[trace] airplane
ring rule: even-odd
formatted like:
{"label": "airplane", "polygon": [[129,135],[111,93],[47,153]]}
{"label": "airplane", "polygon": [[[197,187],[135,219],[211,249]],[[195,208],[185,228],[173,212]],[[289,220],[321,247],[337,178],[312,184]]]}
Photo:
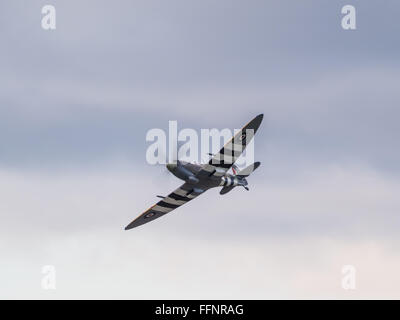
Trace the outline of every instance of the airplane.
{"label": "airplane", "polygon": [[[162,199],[139,216],[128,225],[124,230],[129,230],[152,221],[168,213],[199,196],[209,189],[222,186],[220,193],[222,195],[227,193],[237,186],[241,186],[248,191],[248,183],[246,179],[250,174],[260,166],[260,162],[256,162],[237,173],[237,168],[234,164],[249,143],[260,126],[263,118],[263,114],[259,114],[232,137],[217,154],[213,155],[207,164],[196,164],[178,160],[166,165],[167,169],[174,175],[180,179],[184,180],[183,184],[167,196],[156,196]],[[233,175],[227,172],[232,167]]]}

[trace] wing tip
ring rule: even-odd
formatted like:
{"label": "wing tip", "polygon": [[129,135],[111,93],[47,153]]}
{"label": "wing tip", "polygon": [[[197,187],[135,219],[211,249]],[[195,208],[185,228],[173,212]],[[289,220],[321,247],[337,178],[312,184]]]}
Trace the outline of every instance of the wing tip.
{"label": "wing tip", "polygon": [[124,229],[124,230],[128,231],[126,230],[130,230],[137,227],[141,225],[141,223],[138,223],[137,219],[133,221],[127,225]]}
{"label": "wing tip", "polygon": [[255,117],[247,124],[243,127],[246,128],[253,129],[255,133],[257,131],[261,124],[264,116],[265,115],[261,113]]}
{"label": "wing tip", "polygon": [[260,125],[263,119],[264,115],[262,112],[261,114],[257,115],[254,120],[258,123],[258,127]]}
{"label": "wing tip", "polygon": [[124,229],[125,231],[126,229],[126,231],[134,228],[134,226],[133,226],[131,224],[127,225]]}

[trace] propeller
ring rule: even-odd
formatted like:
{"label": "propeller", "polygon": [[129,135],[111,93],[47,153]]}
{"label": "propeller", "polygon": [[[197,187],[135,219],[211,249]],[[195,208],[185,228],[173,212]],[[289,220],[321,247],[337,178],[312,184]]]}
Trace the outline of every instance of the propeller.
{"label": "propeller", "polygon": [[172,188],[176,186],[177,181],[176,183],[177,178],[173,176],[167,168],[166,166],[170,163],[175,163],[179,165],[181,165],[181,163],[178,159],[178,151],[180,147],[182,144],[177,141],[177,144],[176,153],[173,153],[173,158],[169,160],[168,151],[167,149],[162,149],[164,148],[158,149],[158,151],[163,159],[165,159],[166,164],[160,163],[159,163],[154,166],[162,166],[162,170],[157,174],[154,180],[154,184],[158,185],[160,182],[160,180],[165,181],[167,178],[168,186]]}

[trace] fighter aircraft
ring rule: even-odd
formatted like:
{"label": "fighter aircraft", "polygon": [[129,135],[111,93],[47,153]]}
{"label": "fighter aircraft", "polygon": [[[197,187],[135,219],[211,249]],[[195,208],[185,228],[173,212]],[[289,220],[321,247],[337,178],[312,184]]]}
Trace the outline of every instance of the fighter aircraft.
{"label": "fighter aircraft", "polygon": [[[128,230],[139,226],[154,220],[170,212],[188,202],[212,188],[222,186],[220,193],[222,195],[227,193],[237,186],[241,186],[248,190],[248,183],[246,179],[250,174],[260,166],[260,162],[256,162],[237,173],[237,168],[234,164],[251,140],[261,124],[264,114],[260,114],[239,130],[227,144],[205,164],[195,164],[177,160],[166,165],[167,169],[175,176],[185,181],[181,186],[165,197],[157,196],[163,199],[151,207],[129,224],[124,230]],[[227,172],[232,167],[233,175]]]}

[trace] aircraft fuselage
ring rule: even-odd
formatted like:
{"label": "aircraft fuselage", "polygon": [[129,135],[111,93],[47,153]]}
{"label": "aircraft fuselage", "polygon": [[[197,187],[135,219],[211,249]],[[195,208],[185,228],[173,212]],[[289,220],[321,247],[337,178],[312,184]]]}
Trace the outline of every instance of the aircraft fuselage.
{"label": "aircraft fuselage", "polygon": [[167,164],[167,169],[174,175],[178,178],[195,186],[200,189],[205,190],[215,187],[226,185],[237,185],[240,183],[238,178],[231,174],[225,172],[224,171],[222,175],[217,172],[210,174],[202,175],[204,165],[195,164],[182,161],[178,163]]}

